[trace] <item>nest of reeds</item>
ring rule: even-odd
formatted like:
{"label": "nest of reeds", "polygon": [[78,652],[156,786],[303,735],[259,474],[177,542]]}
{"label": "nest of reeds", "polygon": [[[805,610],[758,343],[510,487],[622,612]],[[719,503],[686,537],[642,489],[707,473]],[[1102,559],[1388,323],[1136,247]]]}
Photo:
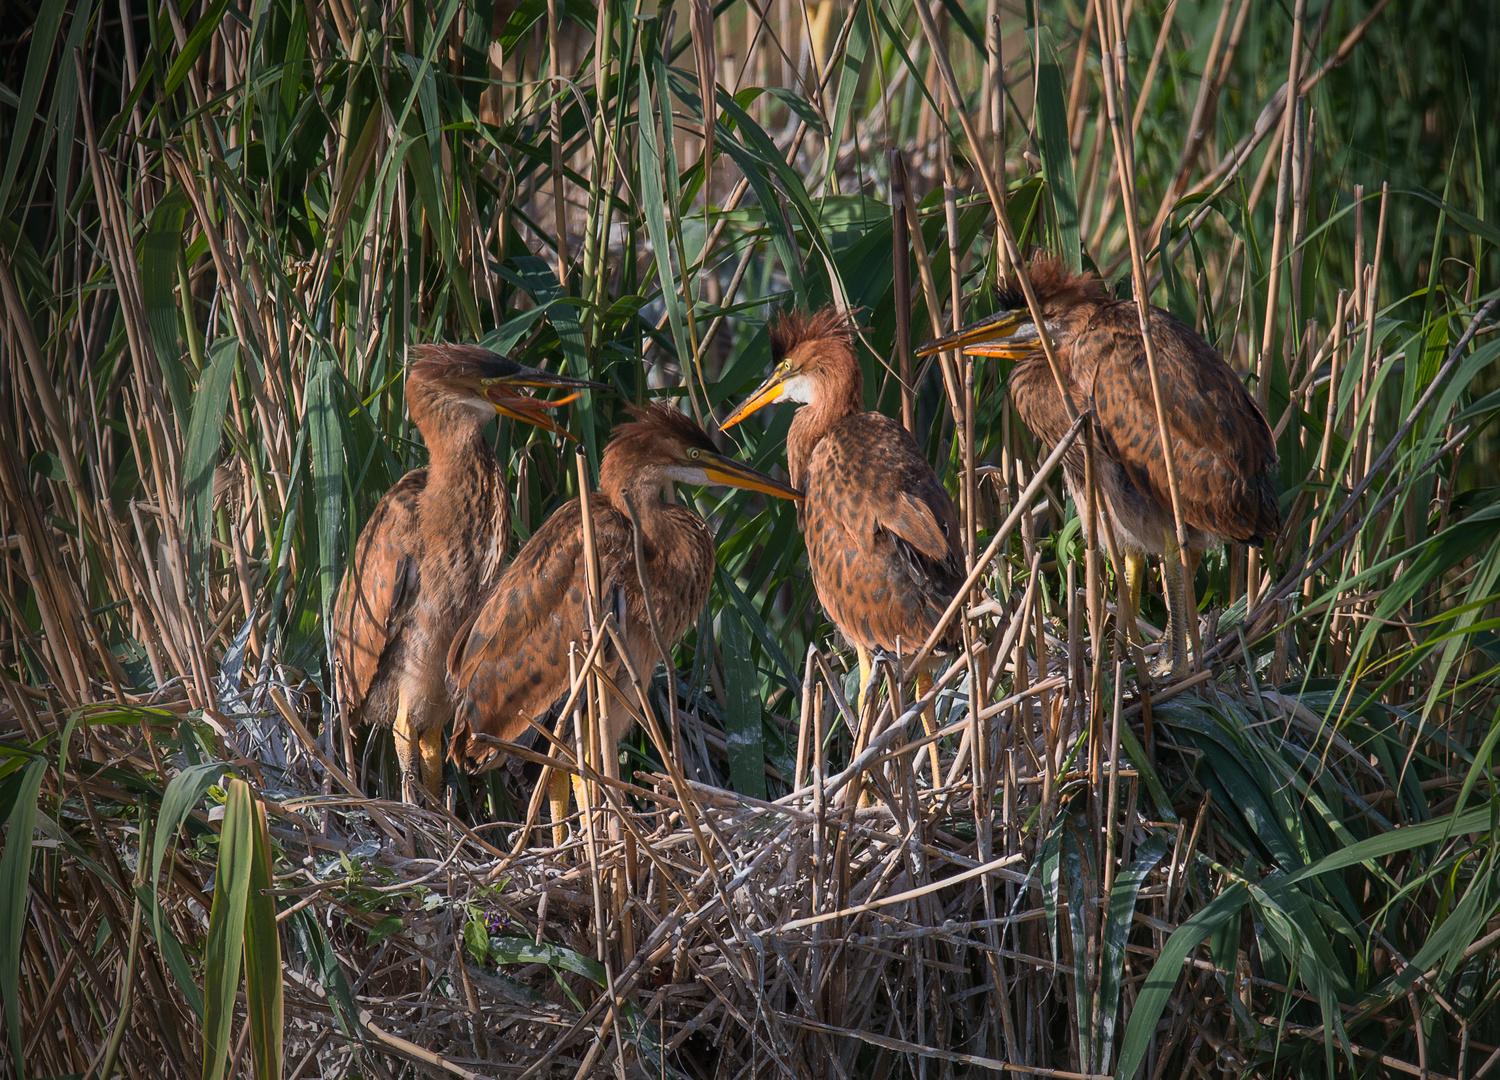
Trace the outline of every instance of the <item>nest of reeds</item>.
{"label": "nest of reeds", "polygon": [[[1064,991],[1085,963],[1072,949],[1131,948],[1124,970],[1143,974],[1184,891],[1183,868],[1195,857],[1180,823],[1155,821],[1131,756],[1146,750],[1132,733],[1143,707],[1134,684],[1089,686],[1093,668],[1068,653],[1068,615],[1081,619],[1087,598],[1080,589],[1061,619],[1044,616],[1033,587],[967,609],[967,648],[948,663],[924,699],[903,701],[897,662],[878,660],[874,677],[886,692],[851,704],[836,657],[809,650],[799,700],[796,763],[779,799],[753,799],[693,778],[714,775],[708,720],[684,683],[613,688],[646,708],[643,766],[621,780],[596,767],[587,708],[603,668],[580,670],[576,710],[540,748],[506,747],[517,757],[574,775],[583,802],[554,844],[554,823],[539,820],[545,776],[515,806],[515,819],[472,828],[446,809],[370,800],[331,761],[279,693],[279,746],[258,754],[286,763],[266,777],[272,834],[295,869],[278,882],[301,955],[289,955],[287,1050],[326,1074],[351,1048],[329,1035],[328,1014],[342,1011],[329,977],[347,980],[346,1002],[386,1054],[456,1075],[674,1075],[697,1076],[867,1075],[893,1054],[988,1070],[1021,1058],[1064,1075],[1087,1074]],[[1101,934],[1117,866],[1131,869],[1131,895],[1157,896],[1155,917]],[[1116,1015],[1122,987],[1093,986],[1100,1017]],[[1077,863],[1067,892],[1059,896],[1054,878],[1059,858]],[[313,793],[327,774],[346,792]],[[1183,1034],[1212,1021],[1207,1013],[1182,1025]],[[1182,687],[1158,690],[1159,707]]]}

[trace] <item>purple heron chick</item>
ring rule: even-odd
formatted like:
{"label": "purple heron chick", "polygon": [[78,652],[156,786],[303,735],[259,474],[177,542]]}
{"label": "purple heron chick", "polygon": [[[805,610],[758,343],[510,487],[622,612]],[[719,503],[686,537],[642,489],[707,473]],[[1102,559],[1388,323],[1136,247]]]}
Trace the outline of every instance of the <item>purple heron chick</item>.
{"label": "purple heron chick", "polygon": [[[774,371],[725,422],[726,429],[766,406],[783,401],[801,402],[787,435],[788,469],[792,482],[807,491],[800,514],[814,586],[823,608],[858,655],[863,705],[874,652],[909,655],[922,648],[965,578],[957,515],[949,495],[910,434],[896,421],[880,413],[864,411],[862,378],[848,317],[830,308],[811,315],[788,313],[770,326]],[[954,624],[938,644],[946,649],[958,644],[961,630]],[[918,694],[926,692],[931,676],[918,671]],[[935,717],[924,721],[934,730]]]}
{"label": "purple heron chick", "polygon": [[[598,491],[589,504],[599,574],[601,613],[612,612],[635,671],[645,678],[662,658],[650,622],[638,572],[631,510],[638,519],[651,603],[663,638],[669,645],[695,622],[709,592],[717,556],[709,526],[692,510],[661,499],[674,483],[726,485],[793,499],[802,498],[798,491],[719,453],[699,425],[667,403],[628,408],[633,419],[617,428],[601,459]],[[514,743],[563,704],[570,690],[569,643],[583,643],[589,627],[583,522],[579,499],[558,508],[523,547],[468,626],[453,639],[447,666],[459,707],[449,754],[459,766],[478,770],[494,764],[502,751],[476,736],[485,735]],[[616,701],[607,719],[602,762],[609,776],[616,773],[619,743],[629,729],[634,714]],[[559,844],[568,786],[566,775],[556,772],[551,793],[554,829]],[[616,685],[626,685],[624,662],[608,645],[600,653]]]}
{"label": "purple heron chick", "polygon": [[518,392],[517,387],[598,387],[593,384],[527,367],[476,345],[415,345],[405,384],[410,413],[429,450],[430,465],[407,472],[384,496],[357,539],[354,559],[343,580],[334,613],[335,671],[344,722],[392,726],[401,769],[404,798],[413,802],[418,782],[435,796],[441,783],[443,725],[454,711],[446,683],[445,658],[452,638],[499,576],[509,543],[511,505],[504,472],[483,432],[487,422],[499,415],[566,435],[546,410],[569,401],[548,402]]}
{"label": "purple heron chick", "polygon": [[[1037,337],[1043,329],[1054,342],[1063,377],[1077,409],[1092,410],[1102,512],[1109,514],[1125,565],[1129,630],[1134,634],[1148,556],[1160,556],[1169,619],[1154,673],[1181,676],[1188,667],[1188,633],[1196,614],[1192,574],[1184,574],[1150,376],[1135,301],[1110,300],[1096,276],[1071,272],[1057,259],[1041,256],[1029,264],[1029,274],[1046,326],[1037,328],[1015,281],[1001,283],[1000,312],[949,337],[929,343],[920,354],[958,347],[969,354],[1008,357],[1017,361],[1007,381],[1011,398],[1024,423],[1042,443],[1055,446],[1069,426],[1063,400]],[[1275,479],[1278,461],[1270,426],[1232,368],[1202,337],[1164,310],[1151,308],[1150,321],[1167,430],[1171,443],[1187,537],[1190,570],[1195,570],[1201,553],[1227,539],[1257,546],[1278,532],[1282,523]],[[1078,508],[1085,507],[1083,447],[1077,442],[1064,459],[1064,478]]]}

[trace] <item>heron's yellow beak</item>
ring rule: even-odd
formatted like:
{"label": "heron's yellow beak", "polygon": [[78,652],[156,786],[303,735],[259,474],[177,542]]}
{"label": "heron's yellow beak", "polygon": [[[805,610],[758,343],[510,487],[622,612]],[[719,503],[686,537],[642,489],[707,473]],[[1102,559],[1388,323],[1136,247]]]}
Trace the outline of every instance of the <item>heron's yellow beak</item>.
{"label": "heron's yellow beak", "polygon": [[486,395],[497,414],[550,431],[576,443],[577,439],[548,414],[548,410],[568,404],[580,396],[577,392],[555,401],[549,401],[516,392],[505,383],[499,383],[486,388]]}
{"label": "heron's yellow beak", "polygon": [[761,384],[744,403],[739,406],[721,426],[721,432],[739,423],[762,408],[780,400],[786,383],[793,373],[778,366],[776,371]]}
{"label": "heron's yellow beak", "polygon": [[695,463],[704,472],[707,483],[725,485],[760,492],[769,495],[801,501],[805,498],[803,493],[729,457],[700,451]]}
{"label": "heron's yellow beak", "polygon": [[960,349],[967,355],[992,356],[1018,359],[1033,351],[1038,346],[1034,332],[1028,334],[1021,340],[1013,340],[1012,336],[1023,327],[1033,327],[1029,311],[1020,309],[1001,312],[968,326],[953,334],[932,341],[918,349],[916,355],[923,356],[950,349]]}

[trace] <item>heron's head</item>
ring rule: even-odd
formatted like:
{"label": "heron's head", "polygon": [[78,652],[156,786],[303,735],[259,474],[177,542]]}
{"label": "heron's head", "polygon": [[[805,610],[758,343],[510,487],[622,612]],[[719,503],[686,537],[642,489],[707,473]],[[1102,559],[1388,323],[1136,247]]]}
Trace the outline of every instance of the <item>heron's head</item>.
{"label": "heron's head", "polygon": [[[408,370],[408,389],[420,388],[438,405],[473,413],[484,420],[497,414],[572,438],[547,412],[576,399],[582,389],[608,389],[602,384],[551,373],[528,366],[475,345],[427,344],[412,346],[414,359]],[[551,402],[522,392],[523,388],[542,389],[550,387],[573,388],[576,392]]]}
{"label": "heron's head", "polygon": [[1043,318],[1041,328],[1036,323],[1017,278],[1012,276],[1000,282],[997,291],[998,311],[952,334],[932,341],[917,350],[918,357],[950,349],[961,349],[965,354],[1020,359],[1040,349],[1040,334],[1044,330],[1053,342],[1064,346],[1098,304],[1108,298],[1098,278],[1090,272],[1073,273],[1055,256],[1038,256],[1028,264],[1027,272]]}
{"label": "heron's head", "polygon": [[862,398],[862,376],[853,348],[853,326],[849,315],[829,307],[812,314],[794,312],[780,315],[769,327],[774,365],[771,374],[724,422],[723,428],[728,429],[762,408],[781,401],[808,403],[819,402],[829,393],[846,394],[857,407]]}
{"label": "heron's head", "polygon": [[617,428],[601,462],[601,486],[605,488],[647,487],[657,488],[673,482],[707,485],[725,485],[796,500],[804,498],[801,492],[717,451],[707,433],[693,420],[665,401],[645,406],[626,406],[633,419]]}

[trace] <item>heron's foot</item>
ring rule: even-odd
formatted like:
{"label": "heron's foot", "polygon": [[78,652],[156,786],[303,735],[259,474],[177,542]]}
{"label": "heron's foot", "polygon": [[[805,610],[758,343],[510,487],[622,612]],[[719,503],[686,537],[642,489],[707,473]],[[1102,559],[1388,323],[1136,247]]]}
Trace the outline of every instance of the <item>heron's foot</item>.
{"label": "heron's foot", "polygon": [[428,808],[437,805],[438,797],[424,785],[419,763],[414,763],[412,767],[403,770],[401,781],[402,800],[414,806]]}
{"label": "heron's foot", "polygon": [[1158,682],[1174,682],[1186,677],[1190,672],[1188,660],[1184,657],[1178,658],[1159,654],[1148,666],[1148,673],[1152,679]]}
{"label": "heron's foot", "polygon": [[1156,656],[1148,665],[1148,673],[1152,679],[1160,682],[1177,681],[1185,677],[1190,673],[1189,660],[1189,651],[1186,641],[1179,640],[1180,634],[1173,622],[1169,621]]}

